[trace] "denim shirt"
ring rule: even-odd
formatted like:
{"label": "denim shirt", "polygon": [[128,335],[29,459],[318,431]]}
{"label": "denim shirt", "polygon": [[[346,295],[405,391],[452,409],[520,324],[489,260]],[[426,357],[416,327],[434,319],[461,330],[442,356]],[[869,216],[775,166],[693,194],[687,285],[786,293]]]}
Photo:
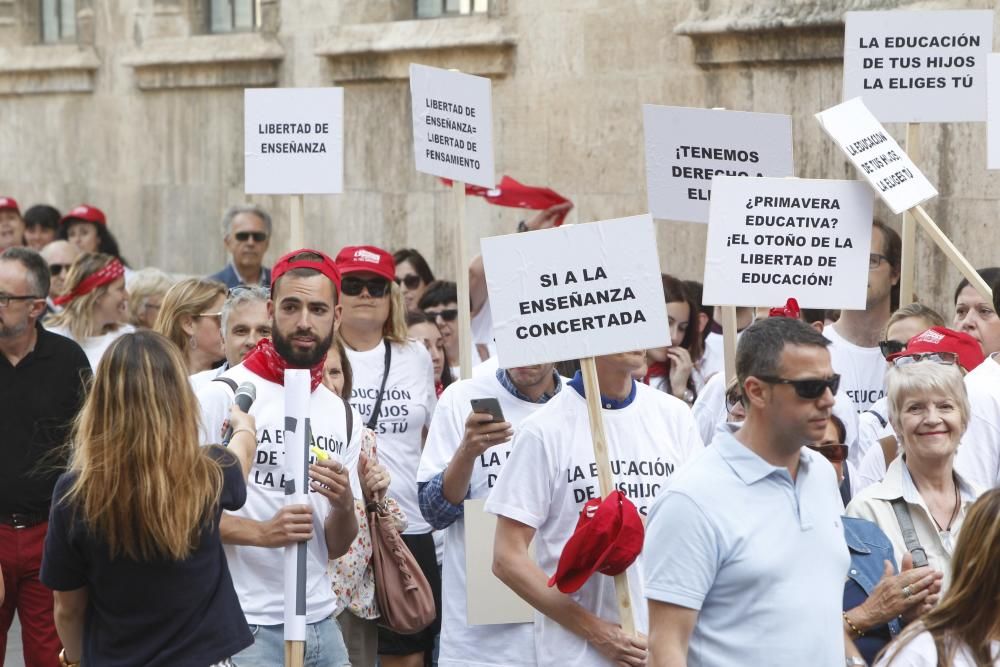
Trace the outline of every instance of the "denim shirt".
{"label": "denim shirt", "polygon": [[[894,574],[898,572],[891,542],[885,534],[875,523],[862,519],[842,516],[844,532],[851,559],[845,591],[845,612],[864,600],[850,594],[853,581],[864,593],[864,598],[870,595],[885,572],[883,562],[888,559],[893,565]],[[876,653],[888,641],[877,638],[879,628],[873,628],[855,642],[870,665]],[[888,622],[889,635],[894,638],[901,630],[900,618],[896,617]]]}

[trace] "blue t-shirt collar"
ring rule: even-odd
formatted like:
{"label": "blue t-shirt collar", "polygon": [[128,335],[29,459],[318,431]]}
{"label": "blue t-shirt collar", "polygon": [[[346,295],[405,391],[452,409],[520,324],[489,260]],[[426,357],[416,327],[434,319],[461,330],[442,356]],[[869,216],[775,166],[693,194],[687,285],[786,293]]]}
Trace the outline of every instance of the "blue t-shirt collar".
{"label": "blue t-shirt collar", "polygon": [[[601,406],[606,409],[617,410],[627,407],[634,402],[636,395],[636,383],[633,379],[630,393],[625,399],[619,400],[614,399],[601,395]],[[573,377],[568,383],[580,396],[586,398],[582,377],[582,373],[578,370]]]}

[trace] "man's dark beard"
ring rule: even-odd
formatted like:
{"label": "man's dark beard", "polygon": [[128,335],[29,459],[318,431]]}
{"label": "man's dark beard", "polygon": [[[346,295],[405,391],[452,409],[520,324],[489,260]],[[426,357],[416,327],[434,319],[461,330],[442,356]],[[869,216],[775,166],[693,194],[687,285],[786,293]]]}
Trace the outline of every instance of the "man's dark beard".
{"label": "man's dark beard", "polygon": [[306,332],[296,331],[287,338],[282,336],[276,327],[272,327],[272,341],[277,352],[288,362],[289,366],[299,368],[310,368],[321,362],[331,346],[334,334],[332,329],[327,337],[319,340],[317,345],[311,353],[297,352],[291,344],[290,338],[296,335],[311,335]]}

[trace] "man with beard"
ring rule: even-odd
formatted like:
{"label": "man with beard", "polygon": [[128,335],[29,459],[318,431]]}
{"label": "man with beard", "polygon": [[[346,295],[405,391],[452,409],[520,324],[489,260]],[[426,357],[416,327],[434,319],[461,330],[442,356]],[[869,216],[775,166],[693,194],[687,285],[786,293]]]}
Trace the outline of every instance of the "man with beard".
{"label": "man with beard", "polygon": [[39,575],[53,489],[64,462],[60,456],[71,423],[83,400],[91,373],[88,359],[78,344],[65,337],[47,331],[37,322],[45,313],[50,274],[44,260],[35,251],[16,246],[0,253],[0,418],[4,426],[0,446],[0,456],[5,463],[0,467],[0,567],[3,576],[0,585],[0,657],[6,652],[6,637],[16,609],[20,620],[26,665],[47,667],[57,665],[60,642],[53,622],[53,599],[51,591],[40,583]]}
{"label": "man with beard", "polygon": [[[270,667],[284,663],[283,624],[285,605],[283,575],[284,546],[307,541],[306,667],[337,667],[350,663],[337,623],[330,617],[336,607],[326,563],[346,553],[358,530],[353,497],[360,492],[357,477],[361,421],[346,414],[346,404],[321,383],[325,355],[332,343],[340,275],[331,259],[318,251],[300,250],[285,255],[274,265],[271,298],[267,305],[273,338],[263,340],[237,365],[197,393],[203,412],[204,443],[216,442],[220,438],[233,397],[232,383],[250,382],[256,387],[256,399],[248,412],[256,418],[258,447],[247,485],[247,502],[240,511],[224,514],[220,529],[231,573],[246,618],[255,636],[255,644],[234,657],[241,666]],[[330,455],[323,461],[310,454],[310,496],[307,505],[286,506],[284,499],[284,372],[286,368],[310,369],[312,391],[309,406],[312,445]]]}

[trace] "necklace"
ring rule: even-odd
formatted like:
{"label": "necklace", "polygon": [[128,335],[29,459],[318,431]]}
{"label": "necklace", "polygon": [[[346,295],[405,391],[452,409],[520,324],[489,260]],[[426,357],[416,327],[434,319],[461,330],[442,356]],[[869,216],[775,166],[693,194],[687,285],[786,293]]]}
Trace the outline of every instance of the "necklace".
{"label": "necklace", "polygon": [[[956,480],[953,475],[953,482],[955,489],[955,498],[953,511],[946,527],[942,527],[941,525],[934,516],[933,512],[929,512],[934,523],[939,532],[950,532],[952,526],[960,510],[960,497],[957,479]],[[914,479],[914,486],[917,487],[916,482]],[[920,491],[918,486],[917,488],[918,492]]]}

